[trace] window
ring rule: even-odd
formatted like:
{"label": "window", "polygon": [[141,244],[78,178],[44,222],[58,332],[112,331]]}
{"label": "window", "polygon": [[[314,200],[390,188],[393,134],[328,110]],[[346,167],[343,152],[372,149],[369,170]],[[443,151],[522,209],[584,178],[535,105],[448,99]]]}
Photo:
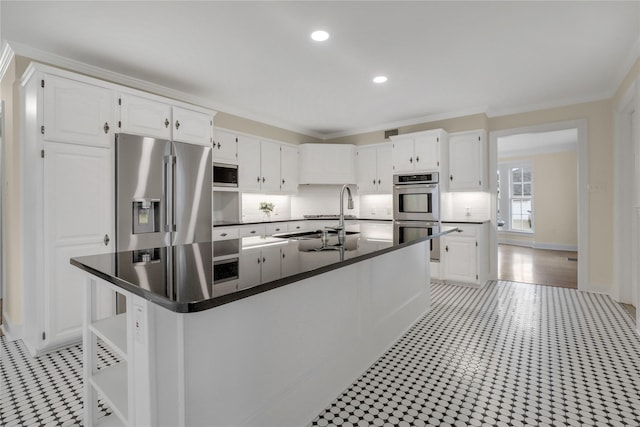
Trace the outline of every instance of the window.
{"label": "window", "polygon": [[533,232],[533,197],[532,186],[533,180],[531,162],[522,162],[512,163],[499,163],[498,177],[498,221],[502,220],[504,224],[501,229],[503,230],[529,233]]}

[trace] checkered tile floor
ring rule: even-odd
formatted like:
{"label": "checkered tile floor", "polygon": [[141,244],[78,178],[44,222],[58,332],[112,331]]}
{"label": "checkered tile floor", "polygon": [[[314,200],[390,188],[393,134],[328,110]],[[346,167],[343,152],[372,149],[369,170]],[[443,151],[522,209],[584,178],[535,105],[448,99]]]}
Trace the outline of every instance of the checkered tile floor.
{"label": "checkered tile floor", "polygon": [[[81,426],[83,417],[82,350],[80,344],[33,359],[21,341],[8,342],[3,335],[0,340],[0,426],[8,427],[17,426]],[[116,356],[99,344],[98,369],[114,364],[118,361]],[[110,414],[109,409],[99,402],[98,407],[102,416]]]}
{"label": "checkered tile floor", "polygon": [[450,426],[640,426],[640,338],[634,330],[634,322],[621,306],[606,296],[580,292],[571,289],[506,282],[494,282],[481,290],[440,284],[433,285],[433,310],[416,324],[385,354],[312,422],[312,426],[417,426],[429,425]]}
{"label": "checkered tile floor", "polygon": [[[640,426],[640,337],[635,333],[633,319],[609,297],[568,289],[507,282],[494,282],[481,289],[439,284],[433,285],[433,309],[310,424],[313,426],[419,426],[423,425],[488,426],[547,425],[551,426],[620,425]],[[0,426],[42,425],[61,426],[82,425],[82,351],[78,345],[33,360],[19,341],[10,343],[0,336]],[[115,362],[115,356],[102,349],[100,362],[106,366]]]}

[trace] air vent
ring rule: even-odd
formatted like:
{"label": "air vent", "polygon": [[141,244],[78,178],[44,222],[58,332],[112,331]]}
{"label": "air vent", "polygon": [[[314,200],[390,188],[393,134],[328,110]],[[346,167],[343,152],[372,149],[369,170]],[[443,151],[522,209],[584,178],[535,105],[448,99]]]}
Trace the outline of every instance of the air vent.
{"label": "air vent", "polygon": [[399,134],[398,129],[392,129],[390,130],[386,130],[384,133],[385,139],[389,139],[392,136],[398,135]]}

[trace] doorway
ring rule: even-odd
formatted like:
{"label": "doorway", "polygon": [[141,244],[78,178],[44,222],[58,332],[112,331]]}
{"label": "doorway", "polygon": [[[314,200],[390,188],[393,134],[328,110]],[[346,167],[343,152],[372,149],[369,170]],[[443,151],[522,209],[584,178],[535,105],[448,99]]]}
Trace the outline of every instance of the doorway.
{"label": "doorway", "polygon": [[[587,122],[583,119],[490,132],[490,170],[495,171],[490,177],[492,226],[490,238],[491,248],[491,262],[493,277],[498,278],[499,243],[534,250],[541,255],[558,255],[565,259],[567,269],[577,271],[577,289],[588,288],[588,255],[587,162]],[[515,183],[531,185],[530,195],[527,190],[520,194],[507,194],[511,184],[507,182],[502,194],[498,194],[498,139],[526,140],[538,140],[536,147],[541,151],[548,151],[550,162],[560,165],[558,171],[566,171],[564,176],[561,172],[551,173],[545,167],[534,169],[532,181],[528,176],[522,177],[523,171],[519,171],[521,178]],[[546,189],[554,182],[569,182],[567,173],[571,174],[572,190],[564,189],[564,194],[571,194],[570,205],[553,203],[553,193]],[[526,159],[527,154],[514,152],[502,157],[506,162]],[[513,196],[525,195],[531,198],[530,204],[521,197],[517,201],[520,209],[512,208]],[[533,268],[545,262],[535,262],[534,253],[526,255]],[[554,159],[554,152],[564,153],[565,161]],[[511,165],[504,173],[509,174],[515,168],[527,165]],[[567,167],[566,157],[572,157],[573,167]],[[504,217],[512,218],[513,224],[509,227]],[[565,214],[567,210],[574,212],[569,220]],[[545,201],[537,200],[536,195],[547,197]],[[512,145],[527,146],[523,141]],[[499,211],[499,203],[503,206]]]}
{"label": "doorway", "polygon": [[578,235],[577,222],[577,165],[578,128],[518,133],[497,137],[497,213],[498,263],[498,279],[577,288],[577,241]]}

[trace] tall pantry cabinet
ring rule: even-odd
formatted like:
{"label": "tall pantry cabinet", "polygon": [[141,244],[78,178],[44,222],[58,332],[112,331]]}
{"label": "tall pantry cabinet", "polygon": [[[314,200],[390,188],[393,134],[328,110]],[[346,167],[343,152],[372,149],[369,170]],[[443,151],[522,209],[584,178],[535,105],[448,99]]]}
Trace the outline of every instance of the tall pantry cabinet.
{"label": "tall pantry cabinet", "polygon": [[[44,65],[31,63],[21,81],[21,106],[22,234],[23,318],[22,339],[33,356],[79,341],[81,337],[84,296],[86,281],[80,270],[70,265],[69,258],[115,251],[115,187],[114,166],[115,134],[121,131],[146,131],[129,125],[132,117],[141,120],[137,124],[143,127],[151,124],[155,111],[139,109],[136,114],[126,108],[122,117],[122,92],[139,94],[134,90]],[[193,111],[198,114],[179,119],[187,124],[184,139],[193,139],[200,135],[201,143],[210,143],[212,114],[208,116],[206,129],[192,127],[204,119],[204,111]],[[99,308],[106,313],[113,309],[111,299],[103,298]],[[165,118],[174,124],[175,115]]]}

